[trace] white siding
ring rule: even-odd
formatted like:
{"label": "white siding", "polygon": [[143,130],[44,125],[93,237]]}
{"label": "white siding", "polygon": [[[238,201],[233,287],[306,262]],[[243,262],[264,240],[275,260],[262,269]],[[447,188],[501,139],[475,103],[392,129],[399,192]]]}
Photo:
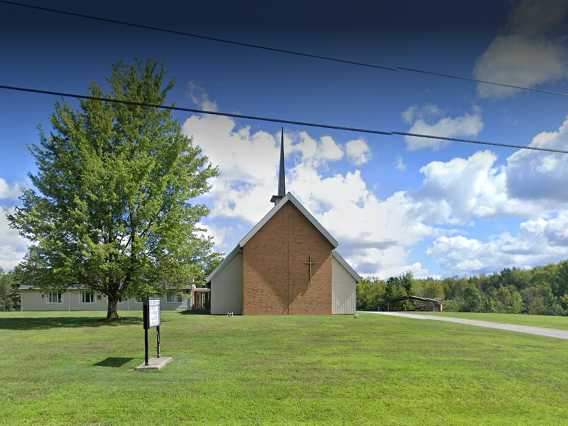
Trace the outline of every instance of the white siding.
{"label": "white siding", "polygon": [[[48,299],[47,292],[43,293],[37,290],[20,291],[21,303],[21,311],[107,311],[107,297],[95,294],[95,303],[81,303],[81,292],[76,290],[64,292],[62,296],[62,303],[48,303]],[[142,302],[137,302],[135,298],[131,298],[118,303],[118,311],[142,311]],[[166,310],[187,309],[187,295],[184,294],[181,303],[167,303],[166,295],[161,297],[161,309]]]}
{"label": "white siding", "polygon": [[65,311],[70,310],[70,308],[74,303],[72,295],[69,293],[62,293],[62,303],[48,303],[48,298],[47,293],[42,293],[38,291],[26,291],[20,293],[21,299],[21,311]]}
{"label": "white siding", "polygon": [[332,256],[332,314],[354,314],[356,311],[356,281],[346,269]]}
{"label": "white siding", "polygon": [[242,255],[239,251],[231,260],[220,272],[215,275],[211,282],[211,314],[224,314],[231,312],[238,314],[242,314]]}

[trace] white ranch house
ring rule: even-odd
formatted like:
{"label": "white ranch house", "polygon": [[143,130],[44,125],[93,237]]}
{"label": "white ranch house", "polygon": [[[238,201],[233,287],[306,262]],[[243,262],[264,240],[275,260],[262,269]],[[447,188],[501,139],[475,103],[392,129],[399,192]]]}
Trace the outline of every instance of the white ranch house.
{"label": "white ranch house", "polygon": [[[107,297],[91,290],[83,288],[71,288],[63,291],[59,290],[43,290],[29,286],[22,285],[19,289],[21,304],[21,311],[107,311]],[[168,292],[160,297],[162,310],[187,310],[192,308],[191,304],[192,298],[191,299],[192,288],[188,288],[177,291]],[[119,311],[142,311],[143,300],[136,298],[128,298],[119,302],[118,307]]]}

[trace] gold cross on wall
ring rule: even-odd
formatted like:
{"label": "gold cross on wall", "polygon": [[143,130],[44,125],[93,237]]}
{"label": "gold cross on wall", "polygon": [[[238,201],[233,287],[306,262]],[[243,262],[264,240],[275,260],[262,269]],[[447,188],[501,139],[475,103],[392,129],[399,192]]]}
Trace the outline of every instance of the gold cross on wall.
{"label": "gold cross on wall", "polygon": [[308,261],[303,263],[306,265],[308,265],[309,278],[308,282],[311,283],[312,271],[312,266],[316,264],[315,263],[311,256],[308,256]]}

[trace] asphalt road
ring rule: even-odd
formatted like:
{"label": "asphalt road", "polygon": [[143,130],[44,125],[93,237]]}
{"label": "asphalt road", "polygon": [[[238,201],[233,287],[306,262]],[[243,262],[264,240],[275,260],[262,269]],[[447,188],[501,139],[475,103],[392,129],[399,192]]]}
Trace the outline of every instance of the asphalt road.
{"label": "asphalt road", "polygon": [[542,336],[568,340],[568,331],[548,328],[519,325],[499,323],[487,321],[466,319],[442,316],[436,316],[424,314],[415,314],[403,312],[371,312],[379,315],[392,316],[413,319],[442,321],[466,325],[480,327],[509,331]]}

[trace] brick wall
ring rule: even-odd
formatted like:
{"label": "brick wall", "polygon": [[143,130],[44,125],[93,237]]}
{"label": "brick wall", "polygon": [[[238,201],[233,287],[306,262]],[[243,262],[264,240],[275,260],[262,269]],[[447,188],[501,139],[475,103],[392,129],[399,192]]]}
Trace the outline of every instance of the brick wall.
{"label": "brick wall", "polygon": [[[292,203],[287,203],[280,211],[267,222],[243,248],[243,314],[331,314],[331,254],[332,246]],[[310,255],[313,261],[311,282],[309,278],[307,260]]]}

